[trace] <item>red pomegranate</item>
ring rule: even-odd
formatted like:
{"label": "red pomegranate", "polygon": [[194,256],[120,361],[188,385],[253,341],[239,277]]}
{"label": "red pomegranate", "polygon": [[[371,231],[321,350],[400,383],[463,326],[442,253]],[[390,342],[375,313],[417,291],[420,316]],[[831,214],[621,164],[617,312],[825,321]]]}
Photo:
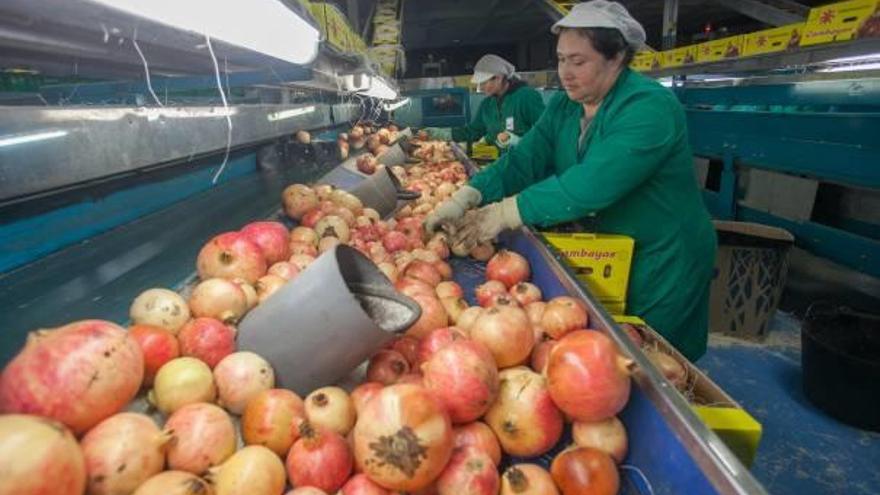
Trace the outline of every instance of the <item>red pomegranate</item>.
{"label": "red pomegranate", "polygon": [[266,260],[267,265],[271,265],[279,261],[286,261],[290,255],[288,241],[289,243],[289,234],[287,228],[279,222],[265,221],[249,223],[239,231],[247,238],[259,246]]}
{"label": "red pomegranate", "polygon": [[546,381],[542,376],[524,367],[514,367],[499,373],[500,387],[498,398],[483,418],[496,434],[504,452],[515,456],[530,457],[540,455],[556,445],[561,435],[563,427],[563,416],[551,398]]}
{"label": "red pomegranate", "polygon": [[528,282],[520,282],[510,288],[510,294],[520,305],[524,307],[531,303],[541,301],[542,295],[541,290],[535,285]]}
{"label": "red pomegranate", "polygon": [[286,466],[289,478],[294,486],[313,486],[331,494],[340,489],[346,482],[352,470],[353,464],[352,456],[347,442],[341,435],[329,429],[311,426],[310,422],[306,421],[300,424],[300,437],[289,451],[286,461]]}
{"label": "red pomegranate", "polygon": [[502,250],[497,253],[488,261],[486,269],[486,276],[488,280],[497,280],[503,283],[509,289],[518,283],[526,281],[530,275],[530,268],[526,259],[519,254],[512,251]]}
{"label": "red pomegranate", "polygon": [[487,307],[491,306],[494,300],[495,296],[503,295],[507,295],[507,289],[502,282],[495,280],[490,280],[476,287],[475,292],[476,299],[478,304],[483,307]]}
{"label": "red pomegranate", "polygon": [[417,363],[418,367],[429,360],[437,351],[455,341],[467,338],[457,327],[444,327],[432,330],[419,340]]}
{"label": "red pomegranate", "polygon": [[468,330],[471,338],[484,344],[491,352],[499,369],[514,366],[525,362],[530,355],[534,344],[534,335],[527,315],[521,308],[513,306],[502,306],[498,305],[485,310],[474,322]]}
{"label": "red pomegranate", "polygon": [[209,367],[213,368],[225,357],[235,351],[235,333],[233,329],[217,319],[211,318],[196,318],[188,322],[179,332],[178,337],[182,356],[194,357],[206,363]]}
{"label": "red pomegranate", "polygon": [[461,339],[450,343],[436,351],[422,366],[424,386],[436,396],[446,409],[453,423],[462,424],[472,422],[479,418],[486,412],[497,396],[499,386],[498,371],[491,353],[482,343],[468,339]]}
{"label": "red pomegranate", "polygon": [[87,474],[83,453],[73,435],[61,424],[45,417],[17,414],[0,414],[0,463],[4,477],[0,485],[0,492],[4,495],[80,495],[85,492]]}
{"label": "red pomegranate", "polygon": [[301,398],[292,391],[284,389],[271,389],[261,392],[247,403],[241,419],[241,431],[244,442],[249,445],[263,445],[282,457],[286,456],[290,448],[299,437],[299,425],[305,418],[304,404]]}
{"label": "red pomegranate", "polygon": [[395,383],[404,375],[410,372],[410,365],[406,358],[398,352],[393,350],[380,350],[370,359],[365,378],[369,381],[382,383],[384,385],[389,385]]}
{"label": "red pomegranate", "polygon": [[437,480],[436,485],[438,495],[497,495],[500,483],[500,479],[497,467],[490,457],[485,453],[475,449],[464,449],[454,453],[450,461]]}
{"label": "red pomegranate", "polygon": [[420,338],[432,330],[438,328],[446,327],[449,323],[447,314],[441,302],[434,295],[429,296],[420,294],[417,294],[410,297],[418,303],[422,311],[420,318],[408,329],[406,334],[411,337]]}
{"label": "red pomegranate", "polygon": [[582,304],[576,299],[566,296],[560,296],[550,300],[545,307],[541,317],[541,326],[546,334],[551,338],[556,339],[560,339],[569,332],[580,329],[586,328],[588,321],[588,314]]}
{"label": "red pomegranate", "polygon": [[143,353],[135,340],[122,328],[111,322],[99,320],[83,320],[50,330],[39,330],[29,334],[26,346],[7,364],[0,377],[0,413],[34,414],[51,418],[64,423],[76,434],[82,434],[102,420],[118,412],[133,399],[141,385],[144,372]]}
{"label": "red pomegranate", "polygon": [[619,475],[616,466],[611,458],[600,450],[587,447],[576,447],[564,451],[555,457],[551,466],[551,473],[554,481],[564,495],[617,495],[619,488]]}
{"label": "red pomegranate", "polygon": [[268,266],[264,255],[260,247],[245,235],[238,232],[229,232],[219,235],[210,240],[201,250],[197,259],[197,268],[199,277],[204,280],[209,278],[216,277],[229,279],[240,278],[252,284],[266,273]]}
{"label": "red pomegranate", "polygon": [[467,448],[480,450],[488,455],[496,465],[500,465],[501,459],[501,447],[495,434],[488,425],[480,421],[477,421],[455,427],[454,432],[454,446],[455,450],[459,450]]}
{"label": "red pomegranate", "polygon": [[151,386],[155,376],[161,366],[172,359],[179,357],[180,353],[177,337],[169,331],[159,327],[148,325],[134,325],[129,328],[129,334],[139,346],[143,354],[144,360],[144,367],[143,386]]}

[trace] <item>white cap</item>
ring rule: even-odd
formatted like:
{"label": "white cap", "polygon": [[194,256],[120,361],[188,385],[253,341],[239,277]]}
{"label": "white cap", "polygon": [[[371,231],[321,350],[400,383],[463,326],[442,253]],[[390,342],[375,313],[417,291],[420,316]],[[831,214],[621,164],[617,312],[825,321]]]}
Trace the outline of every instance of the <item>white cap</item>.
{"label": "white cap", "polygon": [[561,28],[565,27],[578,28],[614,28],[619,30],[628,44],[637,50],[643,47],[646,39],[646,34],[642,25],[631,16],[624,6],[617,2],[602,0],[594,0],[574,5],[570,13],[553,25],[551,29],[553,34],[558,34]]}
{"label": "white cap", "polygon": [[475,84],[480,84],[490,79],[496,75],[502,75],[506,77],[512,77],[515,71],[514,65],[499,56],[492,54],[487,54],[480,58],[477,62],[474,68],[474,73],[470,81]]}

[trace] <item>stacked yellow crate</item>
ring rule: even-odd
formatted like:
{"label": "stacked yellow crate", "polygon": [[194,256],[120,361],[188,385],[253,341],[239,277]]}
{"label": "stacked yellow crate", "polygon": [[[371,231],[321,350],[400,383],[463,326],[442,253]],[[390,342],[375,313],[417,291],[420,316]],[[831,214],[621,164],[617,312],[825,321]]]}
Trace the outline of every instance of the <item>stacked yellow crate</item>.
{"label": "stacked yellow crate", "polygon": [[380,68],[385,75],[391,77],[395,75],[400,57],[402,56],[400,24],[397,13],[399,5],[398,0],[379,0],[373,18],[373,36],[369,52],[371,59],[378,63]]}

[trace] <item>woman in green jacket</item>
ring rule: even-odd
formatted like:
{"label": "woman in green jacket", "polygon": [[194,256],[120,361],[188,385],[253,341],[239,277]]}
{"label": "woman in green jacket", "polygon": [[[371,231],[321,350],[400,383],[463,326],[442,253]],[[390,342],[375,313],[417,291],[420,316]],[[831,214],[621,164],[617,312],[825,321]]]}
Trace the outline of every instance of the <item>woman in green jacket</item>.
{"label": "woman in green jacket", "polygon": [[[627,68],[633,53],[645,40],[644,30],[619,3],[600,0],[577,4],[570,13],[552,27],[558,35],[559,76],[566,93],[553,97],[538,124],[520,140],[519,146],[473,178],[449,200],[440,205],[425,223],[432,230],[445,221],[458,222],[454,242],[476,243],[492,239],[502,231],[528,225],[542,228],[594,215],[597,231],[632,236],[636,243],[629,287],[628,313],[642,317],[692,361],[700,357],[706,350],[708,319],[708,298],[716,248],[716,235],[696,182],[683,109],[674,95],[658,83]],[[464,212],[482,204],[480,209]]]}
{"label": "woman in green jacket", "polygon": [[[538,120],[544,110],[544,104],[541,95],[535,90],[516,77],[514,66],[497,55],[487,54],[480,59],[475,66],[472,80],[486,96],[480,104],[476,114],[471,123],[463,127],[447,128],[427,128],[428,135],[436,139],[472,142],[482,139],[486,142],[504,149],[514,146],[519,140]],[[506,132],[510,139],[500,141],[498,137],[501,132]]]}

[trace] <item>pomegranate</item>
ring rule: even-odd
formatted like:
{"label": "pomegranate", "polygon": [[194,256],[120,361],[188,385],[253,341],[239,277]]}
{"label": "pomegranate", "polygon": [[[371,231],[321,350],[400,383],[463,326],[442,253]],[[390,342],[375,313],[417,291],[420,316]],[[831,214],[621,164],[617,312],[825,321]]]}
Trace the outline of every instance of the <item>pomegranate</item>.
{"label": "pomegranate", "polygon": [[612,340],[598,331],[576,330],[564,336],[551,351],[548,361],[546,371],[550,393],[555,403],[568,415],[576,421],[596,421],[615,416],[625,405],[628,399],[630,390],[630,370],[632,361],[620,355]]}
{"label": "pomegranate", "polygon": [[286,461],[286,466],[289,477],[294,486],[312,486],[331,493],[341,488],[349,477],[353,467],[352,455],[346,440],[339,434],[332,430],[313,425],[308,421],[300,423],[300,438],[296,441],[288,454]]}
{"label": "pomegranate", "polygon": [[142,414],[126,412],[119,413],[104,420],[89,431],[82,439],[81,446],[88,474],[88,493],[97,495],[106,494],[131,493],[149,478],[161,472],[164,468],[166,443],[172,438],[168,434],[161,432],[151,418]]}
{"label": "pomegranate", "polygon": [[490,242],[485,244],[480,244],[470,250],[469,255],[473,258],[479,261],[488,261],[495,254],[495,250],[494,246]]}
{"label": "pomegranate", "polygon": [[591,447],[602,451],[611,456],[617,463],[621,463],[626,456],[628,445],[626,430],[622,422],[616,417],[612,417],[594,422],[586,422],[574,421],[572,428],[572,434],[575,445],[583,447]]}
{"label": "pomegranate", "polygon": [[45,417],[15,414],[0,415],[0,466],[2,466],[3,478],[0,484],[0,495],[79,495],[85,492],[87,474],[83,453],[72,434],[61,424]]}
{"label": "pomegranate", "polygon": [[506,293],[502,294],[496,294],[491,297],[488,307],[499,306],[509,306],[520,307],[519,303],[511,296]]}
{"label": "pomegranate", "polygon": [[255,284],[255,289],[257,293],[259,304],[264,302],[284,286],[289,281],[281,276],[271,274],[267,274],[259,279]]}
{"label": "pomegranate", "polygon": [[289,262],[296,266],[300,272],[304,271],[311,263],[315,261],[315,256],[306,254],[293,254],[289,260]]}
{"label": "pomegranate", "polygon": [[291,256],[300,255],[307,255],[315,258],[318,254],[318,241],[314,244],[298,241],[292,242],[289,245]]}
{"label": "pomegranate", "polygon": [[118,412],[133,399],[141,385],[144,372],[143,353],[135,340],[122,328],[113,323],[100,320],[82,320],[54,329],[31,332],[23,349],[8,363],[0,376],[0,412],[36,414],[62,422],[76,434],[82,434],[100,421]]}
{"label": "pomegranate", "polygon": [[409,264],[403,274],[408,277],[423,281],[434,288],[442,281],[442,277],[433,265],[427,262],[417,259]]}
{"label": "pomegranate", "polygon": [[524,307],[531,303],[540,302],[542,297],[541,290],[534,284],[527,282],[520,282],[510,288],[509,294],[516,300],[518,304]]}
{"label": "pomegranate", "polygon": [[282,201],[285,212],[288,216],[296,220],[301,220],[306,213],[318,206],[319,199],[315,191],[307,186],[300,184],[295,184],[285,188],[282,194]]}
{"label": "pomegranate", "polygon": [[406,235],[398,231],[391,231],[382,236],[382,243],[384,248],[390,253],[394,253],[403,250],[408,250],[410,247],[410,242]]}
{"label": "pomegranate", "polygon": [[339,495],[392,495],[389,491],[369,479],[366,475],[361,473],[362,474],[357,474],[349,479],[339,492]]}
{"label": "pomegranate", "polygon": [[209,483],[203,479],[191,473],[171,470],[160,473],[150,478],[135,491],[133,495],[213,495],[213,490]]}
{"label": "pomegranate", "polygon": [[497,467],[501,461],[501,448],[496,436],[489,426],[480,421],[476,421],[455,427],[454,432],[454,449],[457,451],[466,448],[475,449],[486,453]]}
{"label": "pomegranate", "polygon": [[202,361],[212,368],[223,358],[235,351],[235,330],[215,318],[197,318],[187,323],[181,330],[178,336],[181,351],[181,355],[196,358]]}
{"label": "pomegranate", "polygon": [[252,352],[243,351],[230,354],[222,359],[213,370],[214,379],[219,397],[218,404],[231,413],[239,415],[243,412],[247,403],[261,392],[270,389],[274,386],[274,375],[271,365],[263,358]]}
{"label": "pomegranate", "polygon": [[449,460],[452,452],[453,440],[451,422],[441,406],[426,389],[418,385],[398,384],[386,387],[366,404],[353,431],[354,455],[358,467],[377,484],[392,490],[416,491],[429,486],[441,472]]}
{"label": "pomegranate", "polygon": [[639,329],[635,326],[631,324],[625,323],[621,325],[621,329],[625,332],[627,336],[636,346],[641,347],[644,345],[644,339]]}
{"label": "pomegranate", "polygon": [[151,386],[155,376],[161,366],[180,355],[178,339],[171,332],[160,327],[148,325],[135,325],[129,328],[129,334],[139,346],[143,355],[144,363],[143,386]]}
{"label": "pomegranate", "polygon": [[438,298],[457,297],[464,297],[464,292],[461,286],[455,282],[449,281],[442,281],[435,287],[435,291]]}
{"label": "pomegranate", "polygon": [[194,403],[182,407],[170,415],[164,426],[165,432],[172,437],[167,453],[168,466],[172,469],[185,471],[199,475],[207,471],[211,466],[217,466],[231,456],[236,450],[236,430],[228,414],[218,406],[206,403]]}
{"label": "pomegranate", "polygon": [[449,319],[453,324],[457,323],[464,313],[469,307],[467,301],[462,297],[444,297],[439,300],[447,313]]}
{"label": "pomegranate", "polygon": [[524,310],[518,307],[498,305],[485,310],[474,322],[469,329],[470,337],[484,344],[491,352],[499,369],[517,365],[524,362],[530,355],[534,344],[534,338],[530,323]]}
{"label": "pomegranate", "polygon": [[232,282],[239,286],[239,287],[246,296],[247,306],[247,310],[253,309],[258,303],[258,297],[256,291],[252,285],[241,279],[233,279]]}
{"label": "pomegranate", "polygon": [[307,227],[311,228],[315,228],[317,224],[322,218],[328,214],[328,213],[324,211],[319,208],[314,209],[310,210],[302,217],[300,221],[301,225]]}
{"label": "pomegranate", "polygon": [[311,144],[311,136],[309,132],[304,130],[296,131],[295,137],[297,141],[302,144]]}
{"label": "pomegranate", "polygon": [[542,467],[534,464],[517,464],[508,468],[503,474],[501,478],[501,486],[500,495],[560,495],[550,473]]}
{"label": "pomegranate", "polygon": [[500,479],[496,465],[486,453],[473,449],[464,449],[454,453],[448,464],[438,478],[436,484],[438,495],[497,495],[500,483]]}
{"label": "pomegranate", "polygon": [[213,402],[216,396],[216,390],[211,369],[203,362],[197,359],[189,357],[182,357],[171,360],[161,367],[156,375],[153,387],[147,399],[158,408],[163,414],[168,415],[188,404],[203,402]]}
{"label": "pomegranate", "polygon": [[267,275],[274,275],[282,278],[287,281],[294,279],[299,274],[299,270],[297,266],[285,260],[276,263],[269,267]]}
{"label": "pomegranate", "polygon": [[419,351],[420,341],[412,337],[403,336],[399,336],[387,347],[398,352],[402,355],[410,365],[410,367],[416,367],[419,363]]}
{"label": "pomegranate", "polygon": [[416,295],[422,295],[428,297],[435,298],[437,297],[434,288],[427,283],[419,279],[404,276],[395,283],[395,287],[398,292],[407,296],[412,297]]}
{"label": "pomegranate", "polygon": [[432,264],[437,271],[441,276],[442,280],[448,281],[453,278],[453,273],[451,265],[444,261],[440,260],[433,263]]}
{"label": "pomegranate", "polygon": [[282,457],[286,456],[290,448],[299,436],[299,423],[305,419],[304,405],[302,399],[292,391],[284,389],[271,389],[260,392],[246,404],[241,420],[241,432],[244,443],[250,445],[263,445]]}
{"label": "pomegranate", "polygon": [[432,264],[437,262],[441,260],[437,254],[432,251],[427,249],[418,248],[412,250],[412,254],[415,259],[423,261]]}
{"label": "pomegranate", "polygon": [[201,250],[198,255],[197,262],[198,275],[202,280],[214,277],[231,279],[240,278],[252,283],[265,274],[267,269],[267,263],[260,247],[243,234],[236,232],[228,232],[219,235],[210,240]]}
{"label": "pomegranate", "polygon": [[457,327],[444,327],[432,330],[423,337],[419,342],[417,361],[419,367],[426,362],[439,350],[455,341],[467,338]]}
{"label": "pomegranate", "polygon": [[265,221],[260,222],[253,222],[242,228],[240,232],[247,238],[259,246],[268,265],[285,260],[290,256],[289,249],[289,234],[287,228],[279,222]]}
{"label": "pomegranate", "polygon": [[566,296],[561,296],[552,299],[548,302],[541,317],[541,326],[546,334],[551,338],[560,339],[570,331],[586,328],[588,321],[588,314],[582,304],[576,299]]}
{"label": "pomegranate", "polygon": [[314,487],[306,486],[304,487],[294,488],[286,493],[285,495],[328,495],[327,492]]}
{"label": "pomegranate", "polygon": [[485,415],[485,420],[498,438],[504,452],[515,456],[530,457],[540,455],[556,445],[561,435],[563,427],[563,416],[551,399],[545,378],[525,367],[515,367],[501,372],[498,398]]}
{"label": "pomegranate", "polygon": [[370,175],[375,173],[378,162],[375,157],[369,154],[362,154],[357,158],[356,162],[356,166],[357,170],[365,174]]}
{"label": "pomegranate", "polygon": [[[206,317],[229,323],[235,323],[247,312],[248,308],[247,296],[240,286],[234,282],[220,278],[211,278],[201,282],[194,288],[190,297],[189,305],[195,318]],[[189,324],[189,321],[181,330]]]}
{"label": "pomegranate", "polygon": [[659,350],[647,349],[644,353],[660,372],[675,388],[680,390],[685,388],[687,384],[687,369],[673,357]]}
{"label": "pomegranate", "polygon": [[555,457],[551,466],[552,478],[561,491],[562,495],[617,495],[619,487],[619,474],[613,460],[605,453],[597,449],[586,447],[575,447],[564,451]]}
{"label": "pomegranate", "polygon": [[347,392],[340,387],[331,386],[319,388],[313,391],[305,398],[305,411],[306,417],[311,424],[317,427],[324,428],[334,431],[343,436],[348,434],[355,422],[357,415],[353,402]]}
{"label": "pomegranate", "polygon": [[416,385],[423,386],[423,378],[422,374],[418,373],[409,373],[404,375],[398,380],[397,384],[411,384]]}
{"label": "pomegranate", "polygon": [[535,372],[543,374],[547,364],[550,353],[558,341],[552,340],[546,340],[539,343],[533,349],[530,363],[532,368]]}
{"label": "pomegranate", "polygon": [[438,349],[422,366],[424,386],[437,398],[446,409],[452,422],[460,424],[472,422],[482,416],[497,397],[499,386],[498,372],[492,355],[482,343],[468,339],[462,339],[452,342]]}
{"label": "pomegranate", "polygon": [[495,296],[500,295],[507,295],[507,289],[501,281],[490,280],[480,285],[475,288],[475,296],[478,304],[483,307],[488,307],[492,305]]}
{"label": "pomegranate", "polygon": [[317,247],[319,239],[317,232],[311,228],[303,226],[298,226],[291,230],[289,237],[290,244],[297,243],[303,243]]}
{"label": "pomegranate", "polygon": [[448,315],[443,306],[437,298],[432,295],[415,294],[410,297],[418,303],[422,312],[420,318],[408,329],[406,334],[411,337],[420,338],[432,330],[438,328],[446,327],[449,322]]}
{"label": "pomegranate", "polygon": [[352,390],[350,397],[355,408],[356,416],[360,416],[365,404],[384,388],[383,384],[376,382],[363,382]]}
{"label": "pomegranate", "polygon": [[392,263],[388,262],[382,262],[377,264],[377,268],[387,277],[389,281],[396,284],[398,280],[398,270],[396,266]]}
{"label": "pomegranate", "polygon": [[488,261],[486,269],[486,276],[488,280],[496,280],[502,282],[508,289],[519,283],[527,280],[530,275],[530,268],[526,259],[519,254],[512,251],[505,250],[501,250]]}
{"label": "pomegranate", "polygon": [[129,314],[133,324],[138,325],[149,325],[161,327],[175,334],[190,317],[190,309],[185,300],[177,293],[167,289],[155,288],[144,291],[135,298],[130,308]]}
{"label": "pomegranate", "polygon": [[463,311],[455,322],[456,326],[464,332],[469,335],[470,329],[479,316],[484,312],[484,308],[477,306],[472,306]]}
{"label": "pomegranate", "polygon": [[350,228],[345,220],[339,216],[335,215],[329,215],[320,219],[315,226],[315,230],[320,238],[331,237],[335,237],[342,243],[346,243],[350,240],[351,236]]}
{"label": "pomegranate", "polygon": [[549,337],[545,334],[543,327],[541,325],[541,320],[547,303],[541,301],[537,301],[528,304],[524,308],[532,324],[533,333],[536,343],[537,343],[542,341]]}
{"label": "pomegranate", "polygon": [[392,259],[398,269],[399,273],[400,272],[404,271],[409,264],[416,259],[407,251],[399,251],[392,254]]}
{"label": "pomegranate", "polygon": [[332,184],[318,184],[313,187],[313,189],[317,195],[319,200],[322,201],[329,200],[330,197],[335,188]]}
{"label": "pomegranate", "polygon": [[409,373],[410,369],[410,365],[406,358],[398,352],[393,350],[380,350],[370,359],[366,374],[366,379],[370,381],[382,383],[384,385],[389,385],[397,382],[402,375]]}
{"label": "pomegranate", "polygon": [[378,223],[382,221],[381,217],[378,211],[372,208],[367,207],[362,209],[362,215],[369,218],[374,223]]}
{"label": "pomegranate", "polygon": [[208,477],[216,495],[278,495],[282,493],[286,484],[286,473],[284,465],[276,454],[267,448],[260,446],[250,445],[236,452],[222,464],[210,470]]}
{"label": "pomegranate", "polygon": [[430,239],[426,245],[427,249],[433,251],[439,258],[444,260],[449,258],[450,254],[450,250],[447,239],[444,234],[440,233]]}

